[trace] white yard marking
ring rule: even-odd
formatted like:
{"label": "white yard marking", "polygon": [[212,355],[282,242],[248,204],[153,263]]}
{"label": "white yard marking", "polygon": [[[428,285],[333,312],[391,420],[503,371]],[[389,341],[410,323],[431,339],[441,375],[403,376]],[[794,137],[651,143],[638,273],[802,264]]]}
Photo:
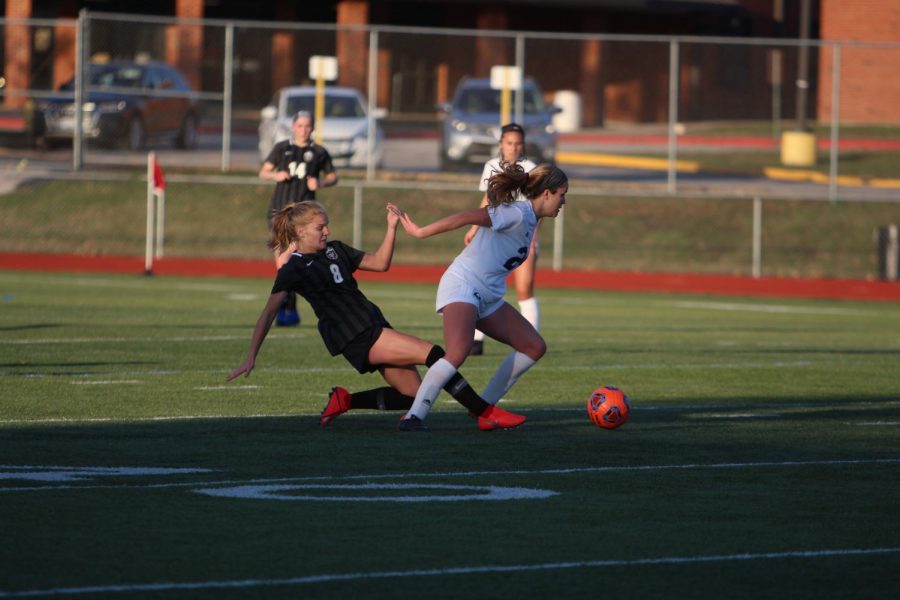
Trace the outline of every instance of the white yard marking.
{"label": "white yard marking", "polygon": [[873,422],[860,422],[856,424],[859,426],[896,426],[900,425],[900,421],[875,421]]}
{"label": "white yard marking", "polygon": [[[491,501],[499,501],[525,499],[541,499],[558,495],[558,493],[548,490],[513,487],[432,484],[367,484],[295,484],[253,485],[219,488],[204,488],[192,490],[193,492],[210,496],[230,498],[293,501],[386,502],[397,502],[401,503],[420,502],[484,500]],[[420,489],[441,490],[448,493],[425,495],[340,495],[336,492],[357,491],[379,491],[416,490]],[[337,493],[331,494],[282,493],[309,490],[330,490]]]}
{"label": "white yard marking", "polygon": [[661,304],[678,308],[740,312],[758,312],[778,314],[800,314],[846,316],[900,316],[900,313],[894,313],[890,311],[877,311],[846,308],[838,308],[814,306],[806,306],[763,304],[703,301],[678,301],[674,302],[666,302]]}
{"label": "white yard marking", "polygon": [[736,554],[656,557],[625,559],[580,560],[561,562],[503,565],[479,565],[399,571],[377,571],[346,573],[318,574],[272,579],[251,579],[185,582],[181,583],[165,582],[139,584],[101,585],[92,586],[12,591],[0,591],[0,598],[31,597],[62,595],[112,594],[185,590],[222,589],[241,589],[280,586],[296,586],[336,582],[468,575],[600,568],[605,567],[634,567],[664,565],[678,565],[794,559],[806,559],[810,560],[862,556],[890,555],[900,553],[900,547],[800,550],[781,552],[749,552]]}
{"label": "white yard marking", "polygon": [[127,467],[86,467],[18,465],[0,465],[0,479],[54,482],[64,482],[94,480],[101,477],[117,476],[158,476],[205,473],[214,472],[210,469],[198,468]]}
{"label": "white yard marking", "polygon": [[228,391],[245,390],[252,390],[261,389],[263,386],[253,385],[236,385],[232,386],[226,385],[222,385],[218,386],[206,386],[194,387],[193,390],[204,391],[217,391],[224,390]]}
{"label": "white yard marking", "polygon": [[649,465],[581,467],[542,469],[532,469],[415,473],[382,473],[338,476],[332,475],[252,479],[248,480],[203,481],[150,484],[85,485],[0,488],[0,493],[7,492],[43,491],[66,489],[79,490],[106,489],[153,489],[187,487],[200,488],[228,485],[262,485],[297,482],[334,481],[368,481],[381,479],[404,480],[426,478],[443,478],[521,475],[571,475],[614,472],[643,472],[714,469],[729,470],[764,468],[791,468],[816,466],[900,465],[900,458],[896,459],[853,459],[837,460],[723,463],[700,463]]}
{"label": "white yard marking", "polygon": [[120,385],[118,384],[129,385],[140,384],[144,382],[137,380],[78,380],[70,382],[73,385]]}

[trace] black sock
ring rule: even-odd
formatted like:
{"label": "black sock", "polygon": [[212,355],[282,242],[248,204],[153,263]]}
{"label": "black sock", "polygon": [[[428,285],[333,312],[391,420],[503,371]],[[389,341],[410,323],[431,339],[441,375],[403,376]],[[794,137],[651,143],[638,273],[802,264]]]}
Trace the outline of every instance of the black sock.
{"label": "black sock", "polygon": [[479,416],[491,406],[479,396],[464,377],[457,371],[443,388],[449,394],[472,413]]}
{"label": "black sock", "polygon": [[[480,415],[491,406],[479,396],[464,377],[457,371],[445,385],[443,389],[468,410],[476,415]],[[442,347],[436,345],[432,347],[426,360],[426,366],[430,367],[446,354]]]}
{"label": "black sock", "polygon": [[413,405],[414,398],[403,394],[391,387],[382,387],[378,388],[352,393],[352,408],[356,409],[360,408],[392,411],[407,410]]}

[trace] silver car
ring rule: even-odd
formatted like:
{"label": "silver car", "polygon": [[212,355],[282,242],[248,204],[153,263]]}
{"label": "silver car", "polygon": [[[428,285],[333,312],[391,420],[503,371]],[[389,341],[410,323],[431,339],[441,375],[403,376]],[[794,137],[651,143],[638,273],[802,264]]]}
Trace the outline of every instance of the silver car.
{"label": "silver car", "polygon": [[[321,144],[328,150],[336,166],[366,168],[369,151],[369,125],[366,98],[354,88],[333,86],[325,88],[324,120],[315,124],[317,129],[322,135]],[[261,119],[258,130],[259,141],[258,146],[260,161],[264,161],[275,144],[291,137],[291,122],[294,114],[302,110],[315,115],[315,98],[316,88],[312,86],[291,86],[278,90],[269,105],[261,110]],[[384,134],[381,127],[376,123],[372,150],[374,166],[380,167],[383,161]],[[377,119],[385,118],[385,109],[375,109],[373,116]]]}
{"label": "silver car", "polygon": [[[490,87],[490,79],[463,78],[458,84],[451,102],[438,104],[437,108],[444,113],[441,131],[439,154],[441,165],[445,170],[471,162],[481,163],[498,155],[498,145],[500,134],[500,117],[501,91]],[[526,156],[537,163],[554,161],[557,147],[557,132],[552,122],[553,115],[561,111],[557,106],[545,104],[542,93],[535,81],[529,78],[523,81],[523,112],[521,125],[525,128]],[[517,91],[512,94],[514,102]]]}

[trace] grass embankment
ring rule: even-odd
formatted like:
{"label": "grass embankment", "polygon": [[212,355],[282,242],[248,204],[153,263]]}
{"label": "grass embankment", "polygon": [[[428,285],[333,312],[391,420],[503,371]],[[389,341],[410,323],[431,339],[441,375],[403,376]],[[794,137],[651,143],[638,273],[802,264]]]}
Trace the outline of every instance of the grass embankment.
{"label": "grass embankment", "polygon": [[[564,268],[639,271],[695,272],[749,274],[751,267],[752,239],[752,202],[709,198],[618,198],[572,194],[565,211],[563,258]],[[31,184],[0,198],[0,252],[32,252],[143,256],[146,222],[145,185],[142,181],[118,182],[57,181]],[[781,276],[870,278],[877,276],[876,228],[900,220],[900,205],[887,203],[829,203],[802,201],[767,201],[763,203],[762,248],[763,275]],[[268,258],[266,214],[272,187],[266,185],[170,183],[167,189],[165,256],[258,259]],[[366,190],[363,205],[363,249],[375,249],[384,232],[384,203],[396,202],[420,223],[478,204],[478,193],[424,190]],[[463,231],[423,241],[399,235],[395,262],[441,264],[449,262],[462,246]],[[353,240],[353,189],[337,186],[319,194],[331,215],[331,239]],[[541,266],[549,269],[553,255],[554,221],[548,220],[541,226]]]}

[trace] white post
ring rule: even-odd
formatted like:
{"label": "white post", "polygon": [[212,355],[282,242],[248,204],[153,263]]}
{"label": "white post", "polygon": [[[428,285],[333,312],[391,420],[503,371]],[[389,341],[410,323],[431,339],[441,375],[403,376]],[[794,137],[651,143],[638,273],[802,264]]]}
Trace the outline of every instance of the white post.
{"label": "white post", "polygon": [[155,258],[163,258],[164,235],[165,213],[166,206],[165,195],[165,189],[163,188],[157,192],[154,188],[154,194],[156,198],[156,233]]}
{"label": "white post", "polygon": [[563,262],[564,222],[565,208],[564,206],[554,220],[554,231],[553,252],[552,269],[555,271],[561,271]]}
{"label": "white post", "polygon": [[761,275],[761,239],[762,235],[761,231],[762,223],[762,205],[760,197],[754,197],[753,202],[752,253],[752,274],[753,278],[759,278]]}
{"label": "white post", "polygon": [[154,231],[154,202],[155,196],[154,185],[153,166],[155,159],[155,153],[151,151],[148,155],[147,166],[146,230],[145,251],[145,275],[152,275],[153,259]]}

